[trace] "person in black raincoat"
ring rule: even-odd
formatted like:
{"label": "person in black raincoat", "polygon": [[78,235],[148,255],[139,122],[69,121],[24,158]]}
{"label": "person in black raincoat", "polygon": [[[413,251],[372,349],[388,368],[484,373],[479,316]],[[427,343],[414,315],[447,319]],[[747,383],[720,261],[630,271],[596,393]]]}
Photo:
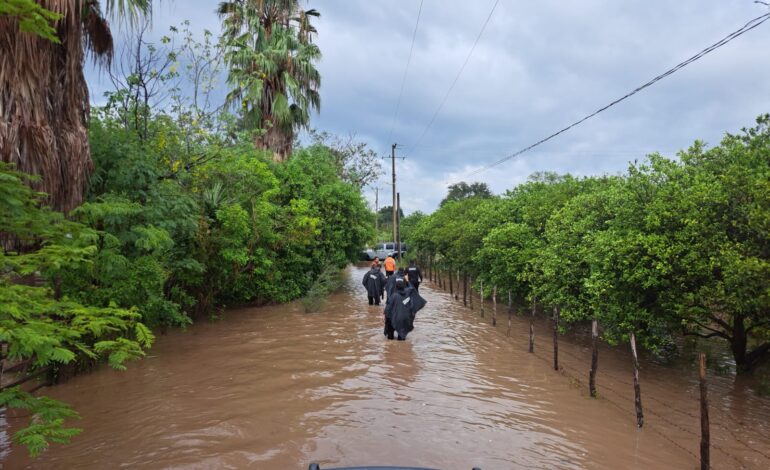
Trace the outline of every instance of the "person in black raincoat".
{"label": "person in black raincoat", "polygon": [[384,294],[385,278],[380,269],[379,265],[373,263],[371,269],[364,275],[362,283],[365,288],[366,288],[368,297],[369,305],[380,305],[380,300]]}
{"label": "person in black raincoat", "polygon": [[419,310],[423,308],[427,302],[420,296],[415,289],[407,286],[407,282],[403,278],[395,280],[395,287],[392,294],[388,298],[384,313],[384,320],[385,324],[384,333],[388,339],[394,339],[394,333],[398,333],[398,340],[405,340],[408,333],[412,331],[416,314]]}
{"label": "person in black raincoat", "polygon": [[409,266],[407,270],[409,283],[413,286],[415,290],[419,290],[419,286],[423,279],[421,273],[420,269],[416,266],[414,261],[410,261]]}
{"label": "person in black raincoat", "polygon": [[405,278],[406,274],[405,270],[403,268],[399,268],[392,276],[388,277],[385,286],[385,291],[389,298],[395,289],[396,283],[398,279],[402,279],[406,284],[407,288],[410,285]]}

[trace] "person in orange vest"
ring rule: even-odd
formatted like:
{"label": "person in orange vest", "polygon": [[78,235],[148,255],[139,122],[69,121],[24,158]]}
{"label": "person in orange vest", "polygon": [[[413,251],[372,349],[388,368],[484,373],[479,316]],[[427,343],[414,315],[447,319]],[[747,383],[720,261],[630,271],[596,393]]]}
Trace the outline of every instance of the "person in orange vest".
{"label": "person in orange vest", "polygon": [[395,270],[396,264],[395,259],[391,256],[389,256],[385,259],[384,264],[385,272],[387,277],[388,277],[392,276]]}

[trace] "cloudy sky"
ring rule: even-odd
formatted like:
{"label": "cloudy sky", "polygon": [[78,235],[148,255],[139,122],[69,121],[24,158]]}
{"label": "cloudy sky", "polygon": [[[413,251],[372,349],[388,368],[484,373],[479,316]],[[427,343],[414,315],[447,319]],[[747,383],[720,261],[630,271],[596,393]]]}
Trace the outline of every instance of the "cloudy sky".
{"label": "cloudy sky", "polygon": [[[749,0],[548,0],[530,1],[500,0],[463,72],[431,126],[427,126],[459,72],[496,0],[424,0],[398,114],[396,108],[421,0],[310,0],[306,6],[321,11],[316,40],[324,56],[318,67],[322,75],[322,108],[312,121],[312,127],[341,135],[353,134],[386,157],[393,142],[398,144],[397,184],[404,210],[432,212],[446,193],[446,184],[462,180],[487,182],[496,194],[516,185],[538,170],[583,175],[623,172],[629,162],[655,150],[670,155],[698,139],[716,145],[724,134],[752,124],[757,115],[770,111],[770,21],[680,71],[566,133],[521,156],[468,179],[467,174],[531,144],[621,96],[768,11],[768,7]],[[153,18],[153,34],[162,35],[170,25],[189,18],[194,29],[219,31],[215,0],[171,0],[156,6]],[[106,78],[91,70],[88,75],[95,102],[110,85]],[[379,182],[381,205],[390,203],[390,171]],[[374,200],[374,188],[367,188],[367,198]]]}

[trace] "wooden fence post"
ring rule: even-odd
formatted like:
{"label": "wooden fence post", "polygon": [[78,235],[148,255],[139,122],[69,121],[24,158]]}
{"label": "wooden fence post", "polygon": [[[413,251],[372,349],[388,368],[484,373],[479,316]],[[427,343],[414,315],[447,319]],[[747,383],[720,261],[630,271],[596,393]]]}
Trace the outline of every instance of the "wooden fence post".
{"label": "wooden fence post", "polygon": [[630,332],[630,341],[632,352],[632,358],[634,371],[633,378],[635,401],[635,408],[637,419],[637,425],[640,429],[643,426],[644,420],[640,391],[639,376],[639,366],[634,332]]}
{"label": "wooden fence post", "polygon": [[512,293],[510,289],[508,291],[508,325],[507,336],[509,336],[510,338],[512,323],[512,313],[513,309],[512,302]]}
{"label": "wooden fence post", "polygon": [[533,299],[529,331],[529,352],[534,354],[534,318],[536,310],[537,299],[535,296]]}
{"label": "wooden fence post", "polygon": [[469,286],[469,305],[471,310],[473,310],[473,278],[469,276],[468,278]]}
{"label": "wooden fence post", "polygon": [[559,317],[559,311],[558,307],[554,307],[553,312],[553,331],[554,361],[554,370],[559,371],[558,356],[558,339]]}
{"label": "wooden fence post", "polygon": [[493,306],[492,326],[496,326],[497,302],[497,287],[493,286],[492,296]]}
{"label": "wooden fence post", "polygon": [[483,279],[481,279],[480,282],[480,315],[483,319],[484,315],[484,296]]}
{"label": "wooden fence post", "polygon": [[467,286],[468,277],[467,273],[463,273],[463,302],[464,306],[467,306],[467,292],[468,284]]}
{"label": "wooden fence post", "polygon": [[598,365],[598,323],[595,317],[593,318],[591,331],[592,341],[592,346],[591,367],[589,373],[589,391],[591,397],[596,398],[596,382],[595,382]]}
{"label": "wooden fence post", "polygon": [[458,269],[456,273],[457,289],[455,292],[455,299],[456,301],[459,300],[460,279],[460,270]]}
{"label": "wooden fence post", "polygon": [[701,470],[708,470],[710,467],[710,434],[709,423],[708,404],[706,374],[706,358],[704,353],[699,353],[699,371],[700,393],[701,430],[700,452],[701,462]]}

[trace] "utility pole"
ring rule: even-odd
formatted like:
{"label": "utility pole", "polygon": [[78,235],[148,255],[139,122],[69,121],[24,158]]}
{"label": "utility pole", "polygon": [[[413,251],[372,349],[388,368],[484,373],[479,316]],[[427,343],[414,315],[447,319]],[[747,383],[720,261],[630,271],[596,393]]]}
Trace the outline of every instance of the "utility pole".
{"label": "utility pole", "polygon": [[395,155],[395,150],[398,144],[394,143],[392,145],[391,159],[392,161],[392,208],[393,240],[395,243],[396,239],[397,210],[396,191],[396,184]]}
{"label": "utility pole", "polygon": [[401,255],[402,250],[400,236],[400,193],[397,193],[397,199],[396,222],[396,241],[395,239],[397,250],[399,264],[402,260],[402,253]]}
{"label": "utility pole", "polygon": [[378,197],[379,187],[375,188],[375,229],[377,233],[379,229],[378,226],[379,213],[378,215],[379,210],[378,203]]}

